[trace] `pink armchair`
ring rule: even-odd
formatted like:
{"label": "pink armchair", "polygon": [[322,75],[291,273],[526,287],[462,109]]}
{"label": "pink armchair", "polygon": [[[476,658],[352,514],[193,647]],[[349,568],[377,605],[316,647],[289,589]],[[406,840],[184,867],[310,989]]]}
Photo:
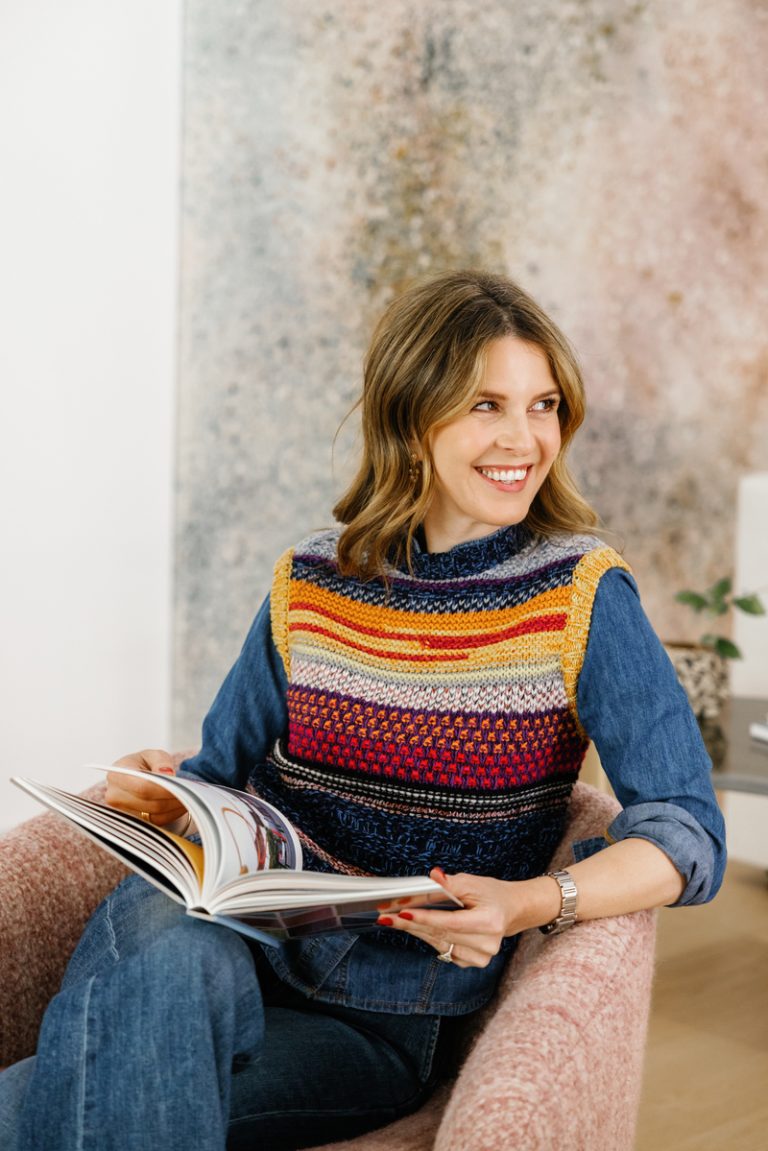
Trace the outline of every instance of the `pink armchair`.
{"label": "pink armchair", "polygon": [[[549,1151],[566,1146],[572,1151],[630,1151],[634,1140],[653,967],[655,915],[648,912],[580,924],[560,936],[545,937],[536,930],[525,934],[457,1076],[420,1111],[381,1130],[344,1143],[328,1145],[322,1151],[522,1151]],[[40,815],[0,839],[0,1066],[32,1054],[45,1004],[56,991],[69,956],[92,909],[125,873],[118,863],[55,815]],[[569,846],[576,840],[602,834],[618,809],[617,801],[580,782],[573,791],[566,834],[552,864],[565,867],[572,858]]]}

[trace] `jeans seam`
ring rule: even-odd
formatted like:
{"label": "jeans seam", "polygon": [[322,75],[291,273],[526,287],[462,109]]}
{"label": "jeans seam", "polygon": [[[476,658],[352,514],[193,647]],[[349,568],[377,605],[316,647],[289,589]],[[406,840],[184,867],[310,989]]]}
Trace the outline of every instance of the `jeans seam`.
{"label": "jeans seam", "polygon": [[433,1025],[428,1046],[422,1058],[419,1077],[422,1087],[427,1084],[433,1072],[435,1056],[436,1051],[441,1029],[441,1017],[434,1017]]}
{"label": "jeans seam", "polygon": [[87,1091],[88,1067],[88,1055],[89,1019],[91,995],[94,979],[88,980],[83,1013],[84,1024],[83,1031],[83,1047],[82,1052],[83,1072],[80,1091],[78,1099],[77,1122],[77,1141],[78,1151],[84,1151],[85,1121],[85,1099]]}
{"label": "jeans seam", "polygon": [[105,902],[105,925],[109,933],[109,950],[113,957],[115,962],[119,962],[120,958],[119,950],[117,946],[117,937],[112,920],[111,908],[112,906],[112,897],[108,896]]}
{"label": "jeans seam", "polygon": [[428,1011],[430,1003],[439,972],[437,965],[438,959],[432,958],[424,976],[418,1004],[420,1010],[425,1013]]}

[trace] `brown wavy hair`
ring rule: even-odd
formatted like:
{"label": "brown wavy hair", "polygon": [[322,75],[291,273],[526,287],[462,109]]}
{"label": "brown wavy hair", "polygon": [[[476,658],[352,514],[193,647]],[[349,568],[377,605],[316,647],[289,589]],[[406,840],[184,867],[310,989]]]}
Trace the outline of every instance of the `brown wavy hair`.
{"label": "brown wavy hair", "polygon": [[487,345],[500,338],[511,335],[539,347],[547,357],[551,372],[563,396],[558,409],[562,446],[549,473],[535,497],[524,523],[534,532],[543,536],[589,529],[598,521],[594,512],[578,492],[565,464],[566,450],[585,414],[584,384],[577,359],[565,336],[531,297],[510,279],[481,272],[457,270],[414,285],[388,307],[375,329],[365,362],[363,394],[353,410],[362,409],[363,456],[355,479],[333,508],[335,518],[344,525],[337,545],[340,572],[363,579],[384,578],[389,564],[410,563],[413,537],[431,503],[435,479],[430,444],[432,431],[459,415],[482,386]]}

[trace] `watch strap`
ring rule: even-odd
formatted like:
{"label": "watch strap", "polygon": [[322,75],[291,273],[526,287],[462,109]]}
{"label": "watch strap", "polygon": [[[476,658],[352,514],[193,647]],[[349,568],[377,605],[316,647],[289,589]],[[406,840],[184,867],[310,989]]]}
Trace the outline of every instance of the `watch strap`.
{"label": "watch strap", "polygon": [[540,927],[541,932],[548,935],[560,933],[570,927],[576,922],[577,916],[578,888],[568,870],[558,870],[546,873],[546,875],[555,879],[560,888],[561,900],[561,907],[558,916],[549,923]]}

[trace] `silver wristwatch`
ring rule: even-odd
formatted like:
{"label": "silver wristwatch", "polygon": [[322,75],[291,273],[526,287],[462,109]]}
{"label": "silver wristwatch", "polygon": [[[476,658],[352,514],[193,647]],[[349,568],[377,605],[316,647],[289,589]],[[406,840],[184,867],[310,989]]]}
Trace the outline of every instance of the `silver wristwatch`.
{"label": "silver wristwatch", "polygon": [[540,927],[540,931],[545,934],[555,934],[563,931],[570,927],[576,922],[577,913],[578,890],[574,881],[569,872],[564,870],[545,873],[556,880],[560,888],[561,898],[561,907],[558,916],[551,922]]}

